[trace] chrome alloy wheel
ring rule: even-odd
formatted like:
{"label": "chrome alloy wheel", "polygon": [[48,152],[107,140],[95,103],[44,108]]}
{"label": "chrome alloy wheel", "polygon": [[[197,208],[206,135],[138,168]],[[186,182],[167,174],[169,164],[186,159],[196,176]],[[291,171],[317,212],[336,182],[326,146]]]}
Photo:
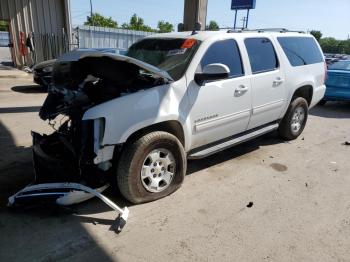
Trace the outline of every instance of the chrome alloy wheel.
{"label": "chrome alloy wheel", "polygon": [[305,109],[302,107],[300,106],[296,108],[293,114],[293,115],[291,123],[291,129],[292,133],[298,133],[302,127],[304,122],[305,116]]}
{"label": "chrome alloy wheel", "polygon": [[175,173],[176,162],[174,156],[170,151],[166,149],[160,148],[161,149],[156,149],[150,152],[146,157],[143,163],[141,171],[141,180],[144,187],[147,191],[154,193],[158,193],[168,188],[172,181],[174,177]]}

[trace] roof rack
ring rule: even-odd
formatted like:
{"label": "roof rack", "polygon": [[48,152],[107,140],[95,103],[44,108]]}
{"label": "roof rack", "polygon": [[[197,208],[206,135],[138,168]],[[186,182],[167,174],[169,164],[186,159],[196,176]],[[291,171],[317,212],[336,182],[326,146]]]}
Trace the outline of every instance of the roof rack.
{"label": "roof rack", "polygon": [[264,28],[260,29],[230,29],[226,32],[229,33],[237,33],[252,32],[256,32],[260,33],[267,32],[276,32],[285,33],[289,32],[300,33],[306,33],[303,31],[295,31],[289,30],[285,28]]}

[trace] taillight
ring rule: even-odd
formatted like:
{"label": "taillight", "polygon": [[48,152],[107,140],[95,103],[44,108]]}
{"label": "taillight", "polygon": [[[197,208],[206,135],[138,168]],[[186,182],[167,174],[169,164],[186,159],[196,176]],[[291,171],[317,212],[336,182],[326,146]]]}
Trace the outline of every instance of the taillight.
{"label": "taillight", "polygon": [[327,65],[325,61],[324,66],[324,83],[322,84],[325,84],[327,80],[328,76],[327,71]]}

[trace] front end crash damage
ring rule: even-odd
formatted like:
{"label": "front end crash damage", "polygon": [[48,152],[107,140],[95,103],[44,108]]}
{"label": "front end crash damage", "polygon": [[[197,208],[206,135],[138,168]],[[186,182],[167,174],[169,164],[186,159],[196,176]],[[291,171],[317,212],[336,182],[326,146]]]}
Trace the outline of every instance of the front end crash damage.
{"label": "front end crash damage", "polygon": [[[64,148],[65,156],[69,156],[69,159],[75,159],[75,172],[78,168],[80,174],[89,177],[89,173],[95,173],[96,169],[107,171],[111,169],[112,165],[111,161],[115,150],[115,145],[103,145],[102,142],[106,123],[104,118],[89,120],[82,120],[85,112],[89,109],[95,106],[117,98],[122,96],[141,91],[173,81],[167,72],[136,59],[124,56],[97,53],[97,52],[76,51],[67,54],[58,60],[54,66],[53,75],[53,79],[54,85],[50,87],[48,96],[39,114],[43,120],[53,121],[62,114],[68,118],[58,129],[53,135],[44,138],[59,140]],[[109,114],[121,114],[124,112],[106,112]]]}
{"label": "front end crash damage", "polygon": [[[129,57],[89,52],[76,51],[66,54],[55,63],[53,71],[53,84],[49,88],[49,93],[38,115],[56,129],[52,134],[44,135],[32,132],[33,140],[33,160],[35,172],[35,180],[33,184],[17,193],[9,199],[9,204],[14,205],[26,200],[53,199],[59,204],[71,204],[80,202],[92,197],[96,196],[123,215],[127,214],[128,210],[115,208],[115,204],[101,196],[100,193],[107,188],[113,173],[113,156],[117,149],[115,145],[102,145],[105,128],[105,119],[82,120],[86,111],[95,106],[116,98],[157,86],[165,84],[173,80],[166,72],[143,62]],[[116,115],[123,112],[109,112]]]}

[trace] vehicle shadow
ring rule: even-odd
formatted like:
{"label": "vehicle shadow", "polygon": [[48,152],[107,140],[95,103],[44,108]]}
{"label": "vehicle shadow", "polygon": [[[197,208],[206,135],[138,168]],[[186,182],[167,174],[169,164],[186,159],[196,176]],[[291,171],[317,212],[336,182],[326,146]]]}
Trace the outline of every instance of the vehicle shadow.
{"label": "vehicle shadow", "polygon": [[[0,120],[0,142],[2,154],[0,154],[0,208],[4,207],[7,202],[7,197],[15,192],[22,185],[28,184],[33,176],[30,159],[31,159],[31,152],[30,148],[20,147],[16,146],[13,138],[11,134]],[[8,159],[11,158],[16,155],[16,159]],[[2,153],[7,151],[7,154]]]}
{"label": "vehicle shadow", "polygon": [[12,91],[26,94],[35,93],[47,93],[47,88],[43,87],[39,85],[33,84],[33,85],[15,86],[11,88]]}
{"label": "vehicle shadow", "polygon": [[0,108],[0,114],[3,113],[3,114],[14,113],[24,113],[35,112],[39,112],[41,107],[42,106],[31,106],[27,107],[10,107]]}
{"label": "vehicle shadow", "polygon": [[[93,214],[101,213],[112,210],[96,198],[85,203],[67,208],[52,205],[32,206],[25,208],[15,209],[6,207],[8,198],[33,180],[34,176],[31,160],[31,148],[16,146],[14,137],[4,124],[0,120],[0,142],[2,154],[0,154],[0,229],[1,235],[7,237],[0,237],[0,261],[54,261],[67,259],[68,260],[93,260],[106,261],[118,261],[118,254],[114,254],[112,258],[97,241],[95,236],[88,232],[84,226],[87,223],[97,225],[97,224],[108,225],[110,231],[114,231],[115,227],[115,219],[97,219],[90,216]],[[118,202],[121,206],[125,205],[125,200],[118,201],[118,195],[111,192],[107,192],[108,197],[112,196],[112,200]],[[107,230],[103,227],[96,227],[96,230]]]}
{"label": "vehicle shadow", "polygon": [[273,145],[276,144],[285,143],[285,141],[279,138],[275,132],[271,133],[263,136],[246,142],[215,154],[207,157],[205,159],[191,160],[188,162],[188,166],[187,175],[192,175],[192,174],[202,170],[225,162],[235,158],[240,157],[244,155],[260,149],[261,146]]}
{"label": "vehicle shadow", "polygon": [[346,118],[350,118],[350,102],[328,102],[323,106],[319,106],[321,105],[316,106],[310,110],[309,114],[315,116],[327,118],[339,118],[343,119]]}

